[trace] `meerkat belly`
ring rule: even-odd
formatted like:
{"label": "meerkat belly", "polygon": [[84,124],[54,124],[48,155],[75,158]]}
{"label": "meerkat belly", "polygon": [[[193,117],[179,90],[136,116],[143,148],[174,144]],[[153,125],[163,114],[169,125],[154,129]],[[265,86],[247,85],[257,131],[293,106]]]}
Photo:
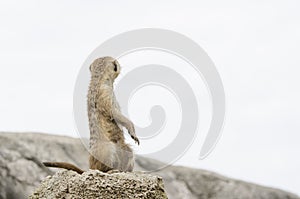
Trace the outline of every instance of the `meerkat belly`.
{"label": "meerkat belly", "polygon": [[100,119],[101,126],[104,127],[103,130],[104,135],[111,141],[115,143],[119,143],[121,142],[123,143],[125,138],[124,137],[122,129],[119,127],[115,121],[110,119],[105,118],[101,118],[103,119]]}

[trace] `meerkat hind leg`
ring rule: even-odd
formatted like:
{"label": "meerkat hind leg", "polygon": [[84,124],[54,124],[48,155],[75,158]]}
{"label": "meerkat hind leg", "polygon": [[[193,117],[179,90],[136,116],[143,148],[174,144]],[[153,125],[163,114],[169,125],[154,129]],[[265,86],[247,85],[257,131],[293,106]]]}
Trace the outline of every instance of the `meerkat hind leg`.
{"label": "meerkat hind leg", "polygon": [[117,169],[118,169],[118,162],[119,162],[118,158],[116,154],[116,148],[114,144],[110,142],[105,142],[98,144],[94,147],[91,148],[91,153],[89,159],[90,169],[97,169],[101,171],[106,172],[110,170]]}
{"label": "meerkat hind leg", "polygon": [[124,144],[122,147],[122,151],[117,155],[119,155],[119,159],[121,159],[122,165],[121,164],[122,171],[128,172],[132,172],[133,171],[134,163],[134,158],[132,149],[128,146],[130,145]]}
{"label": "meerkat hind leg", "polygon": [[113,169],[106,172],[109,174],[120,173],[123,171],[121,171],[116,169]]}

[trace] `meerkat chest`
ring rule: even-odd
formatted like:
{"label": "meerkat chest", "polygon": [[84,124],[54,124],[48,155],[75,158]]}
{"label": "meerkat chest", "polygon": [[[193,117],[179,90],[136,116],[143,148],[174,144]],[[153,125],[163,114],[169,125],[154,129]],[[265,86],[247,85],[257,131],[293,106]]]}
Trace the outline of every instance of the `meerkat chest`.
{"label": "meerkat chest", "polygon": [[102,108],[113,110],[114,109],[120,110],[120,107],[117,101],[112,87],[106,86],[105,85],[101,87],[99,91],[98,103],[102,103],[103,104]]}

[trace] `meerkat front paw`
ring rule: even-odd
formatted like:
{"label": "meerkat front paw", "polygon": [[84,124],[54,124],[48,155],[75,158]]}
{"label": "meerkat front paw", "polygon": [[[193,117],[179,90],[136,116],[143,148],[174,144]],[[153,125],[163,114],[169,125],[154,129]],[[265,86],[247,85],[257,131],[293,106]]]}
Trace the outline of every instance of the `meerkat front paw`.
{"label": "meerkat front paw", "polygon": [[139,145],[140,143],[138,138],[135,133],[135,129],[133,123],[131,122],[128,128],[127,127],[128,133],[129,133],[131,137],[135,142],[136,143]]}
{"label": "meerkat front paw", "polygon": [[131,135],[131,137],[135,142],[136,143],[139,145],[140,144],[139,140],[136,135]]}

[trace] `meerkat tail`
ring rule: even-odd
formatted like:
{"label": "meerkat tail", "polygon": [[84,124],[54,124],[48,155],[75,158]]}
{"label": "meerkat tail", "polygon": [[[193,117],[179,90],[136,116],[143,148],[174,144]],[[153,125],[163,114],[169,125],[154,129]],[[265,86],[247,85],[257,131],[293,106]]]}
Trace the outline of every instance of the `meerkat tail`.
{"label": "meerkat tail", "polygon": [[78,174],[82,174],[84,171],[72,164],[63,162],[43,162],[43,163],[46,167],[50,167],[63,168],[65,169],[74,171],[78,173]]}

